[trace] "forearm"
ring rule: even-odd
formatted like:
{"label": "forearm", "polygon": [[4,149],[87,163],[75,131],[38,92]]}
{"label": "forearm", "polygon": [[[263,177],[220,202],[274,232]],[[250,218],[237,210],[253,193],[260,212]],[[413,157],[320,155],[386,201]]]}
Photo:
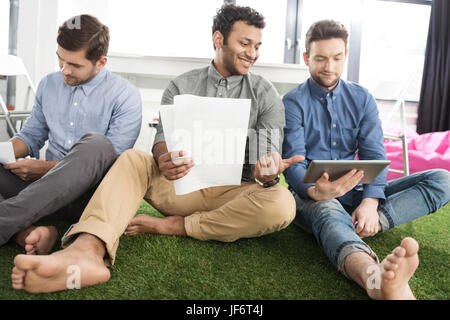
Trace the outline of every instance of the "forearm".
{"label": "forearm", "polygon": [[23,158],[29,155],[28,148],[27,144],[21,139],[19,138],[13,138],[9,140],[11,142],[13,146],[14,152],[16,158]]}
{"label": "forearm", "polygon": [[161,142],[154,145],[152,151],[154,158],[157,164],[159,165],[158,160],[161,155],[167,153],[168,151],[167,146],[165,142]]}
{"label": "forearm", "polygon": [[43,166],[43,170],[46,172],[50,171],[58,162],[59,161],[44,161]]}

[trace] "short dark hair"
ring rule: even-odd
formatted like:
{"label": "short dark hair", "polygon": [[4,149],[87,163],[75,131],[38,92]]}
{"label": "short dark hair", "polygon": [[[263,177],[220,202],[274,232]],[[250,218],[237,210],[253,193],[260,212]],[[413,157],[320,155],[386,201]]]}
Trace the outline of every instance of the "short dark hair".
{"label": "short dark hair", "polygon": [[320,40],[328,40],[334,38],[338,38],[342,39],[347,47],[347,43],[349,34],[345,27],[342,23],[332,20],[321,20],[314,23],[309,29],[306,34],[306,38],[305,45],[306,53],[309,54],[310,50],[310,46],[312,42]]}
{"label": "short dark hair", "polygon": [[248,25],[258,27],[256,28],[263,29],[265,25],[264,17],[259,13],[255,10],[249,7],[238,6],[232,3],[225,3],[217,13],[213,20],[212,33],[213,35],[216,31],[220,31],[224,38],[224,44],[226,44],[228,36],[234,23],[238,21],[245,21]]}
{"label": "short dark hair", "polygon": [[90,15],[79,15],[71,18],[66,21],[59,27],[57,39],[57,43],[66,50],[71,51],[76,51],[84,49],[86,50],[86,59],[90,60],[93,63],[97,62],[102,56],[106,56],[108,51],[110,35],[109,34],[109,28],[100,22],[97,18]]}

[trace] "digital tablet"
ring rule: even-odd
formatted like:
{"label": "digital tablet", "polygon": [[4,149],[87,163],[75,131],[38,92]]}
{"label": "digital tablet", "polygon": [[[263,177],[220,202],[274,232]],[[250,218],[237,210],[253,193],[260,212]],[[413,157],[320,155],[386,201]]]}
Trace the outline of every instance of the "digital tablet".
{"label": "digital tablet", "polygon": [[371,183],[390,163],[392,161],[386,160],[312,160],[302,181],[305,183],[314,183],[322,176],[323,172],[327,172],[329,176],[329,181],[333,181],[344,175],[349,171],[353,169],[362,170],[364,171],[364,176],[360,183],[367,184]]}

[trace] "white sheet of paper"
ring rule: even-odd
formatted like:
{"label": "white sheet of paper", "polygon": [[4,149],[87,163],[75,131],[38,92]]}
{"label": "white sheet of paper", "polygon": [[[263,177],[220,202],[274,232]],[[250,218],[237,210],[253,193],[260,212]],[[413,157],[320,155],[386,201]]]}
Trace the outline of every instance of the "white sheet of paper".
{"label": "white sheet of paper", "polygon": [[175,191],[177,195],[185,194],[208,187],[231,185],[240,185],[243,165],[245,157],[245,149],[248,129],[248,125],[251,103],[251,99],[238,99],[203,97],[191,95],[180,95],[174,97],[174,106],[161,106],[160,113],[167,146],[169,151],[185,150],[194,159],[194,166],[187,175],[180,179],[174,181]]}
{"label": "white sheet of paper", "polygon": [[13,146],[11,142],[7,141],[8,142],[0,142],[0,164],[8,164],[6,163],[16,162]]}

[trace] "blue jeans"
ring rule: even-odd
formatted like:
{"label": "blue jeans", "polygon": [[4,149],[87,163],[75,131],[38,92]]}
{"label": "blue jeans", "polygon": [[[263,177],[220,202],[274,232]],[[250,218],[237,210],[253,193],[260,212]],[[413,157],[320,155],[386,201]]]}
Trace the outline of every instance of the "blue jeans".
{"label": "blue jeans", "polygon": [[[379,262],[377,256],[370,248],[356,233],[352,221],[351,214],[361,202],[362,192],[354,191],[352,207],[343,206],[338,200],[315,201],[310,199],[303,199],[293,192],[297,208],[297,212],[294,223],[306,231],[313,234],[329,259],[339,271],[345,274],[344,266],[345,258],[351,253],[361,251],[365,252]],[[397,226],[414,220],[436,211],[450,201],[450,173],[446,170],[434,169],[414,174],[388,182],[385,192],[386,200],[381,202],[378,209],[382,231],[388,230]]]}

